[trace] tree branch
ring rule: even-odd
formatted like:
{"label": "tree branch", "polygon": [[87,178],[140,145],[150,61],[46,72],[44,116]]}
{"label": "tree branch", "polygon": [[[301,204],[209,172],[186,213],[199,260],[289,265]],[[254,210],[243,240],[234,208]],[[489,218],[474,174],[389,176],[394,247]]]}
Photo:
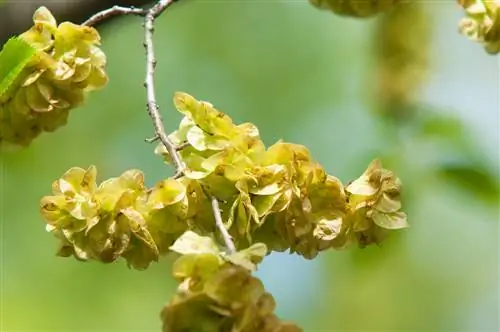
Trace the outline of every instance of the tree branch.
{"label": "tree branch", "polygon": [[[124,7],[116,6],[102,11],[94,15],[84,22],[84,25],[91,26],[113,17],[121,15],[136,15],[144,17],[144,46],[146,54],[146,75],[144,85],[146,89],[147,101],[147,107],[149,115],[153,121],[155,136],[145,140],[150,143],[160,140],[165,147],[172,159],[176,172],[173,178],[176,179],[183,176],[185,166],[179,153],[189,143],[184,143],[178,146],[171,141],[165,131],[164,125],[156,98],[154,78],[155,73],[156,61],[153,38],[154,28],[154,21],[159,16],[171,5],[178,0],[159,0],[157,3],[148,9],[142,9],[131,7]],[[230,253],[234,253],[236,249],[231,237],[224,225],[220,209],[219,203],[216,197],[208,193],[207,196],[211,201],[211,203],[216,225],[220,232],[227,248]]]}
{"label": "tree branch", "polygon": [[221,213],[219,203],[216,197],[212,195],[210,196],[212,208],[215,219],[216,225],[218,228],[222,236],[226,246],[230,254],[236,253],[236,249],[231,237],[224,225],[223,222]]}
{"label": "tree branch", "polygon": [[91,26],[95,25],[103,21],[115,16],[126,15],[135,15],[144,16],[148,11],[140,8],[130,7],[114,6],[104,10],[97,13],[93,15],[88,19],[81,25]]}
{"label": "tree branch", "polygon": [[154,77],[156,62],[153,39],[154,25],[154,20],[166,9],[176,1],[174,0],[161,0],[148,10],[144,19],[144,28],[145,32],[144,39],[144,45],[146,53],[146,71],[145,86],[147,94],[147,102],[148,112],[153,122],[156,136],[163,144],[172,158],[176,172],[173,178],[178,178],[183,175],[184,168],[184,164],[179,154],[179,150],[174,143],[170,140],[165,132],[163,121],[159,111],[159,107],[156,100]]}

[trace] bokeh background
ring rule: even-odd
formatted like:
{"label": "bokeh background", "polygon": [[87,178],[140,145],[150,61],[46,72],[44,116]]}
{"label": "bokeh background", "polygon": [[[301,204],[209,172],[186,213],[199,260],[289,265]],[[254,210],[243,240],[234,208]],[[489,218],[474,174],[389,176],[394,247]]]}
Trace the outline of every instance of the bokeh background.
{"label": "bokeh background", "polygon": [[[257,273],[277,299],[279,316],[298,322],[306,332],[349,331],[499,331],[499,279],[499,57],[486,55],[481,47],[457,34],[457,23],[463,14],[454,1],[425,2],[429,15],[425,20],[432,28],[429,78],[420,91],[411,116],[396,119],[378,114],[371,81],[377,65],[374,49],[376,27],[380,19],[358,20],[344,18],[317,10],[304,1],[280,0],[185,0],[157,19],[155,39],[159,64],[157,70],[158,98],[168,131],[175,129],[180,117],[171,104],[174,91],[185,91],[200,99],[207,100],[239,122],[251,121],[257,125],[266,144],[282,139],[306,145],[329,172],[346,182],[358,177],[373,158],[380,156],[385,166],[395,170],[404,183],[405,206],[412,228],[396,233],[380,247],[325,252],[313,261],[286,254],[271,254]],[[153,152],[154,147],[143,142],[154,130],[145,109],[143,35],[138,18],[120,18],[99,27],[108,59],[110,82],[106,89],[92,94],[86,106],[73,112],[68,125],[54,133],[41,135],[27,150],[0,153],[1,299],[1,332],[78,331],[160,331],[159,312],[177,287],[170,276],[171,260],[167,258],[143,272],[129,270],[123,262],[105,265],[55,257],[56,241],[47,234],[38,211],[39,199],[50,192],[51,183],[70,167],[97,165],[101,181],[131,168],[142,168],[150,185],[172,173]]]}

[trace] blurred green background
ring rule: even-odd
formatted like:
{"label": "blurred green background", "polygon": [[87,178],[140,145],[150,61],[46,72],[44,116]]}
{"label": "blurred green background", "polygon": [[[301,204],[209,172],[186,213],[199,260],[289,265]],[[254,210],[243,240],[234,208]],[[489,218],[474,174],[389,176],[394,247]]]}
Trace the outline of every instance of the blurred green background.
{"label": "blurred green background", "polygon": [[[183,1],[158,19],[155,38],[158,58],[157,79],[158,98],[168,131],[174,130],[180,119],[172,104],[173,91],[185,91],[200,99],[207,100],[239,122],[251,121],[258,126],[267,145],[281,138],[308,146],[327,171],[347,182],[359,176],[374,157],[381,156],[385,166],[394,169],[404,182],[405,207],[412,227],[394,235],[380,247],[325,252],[312,262],[286,254],[272,254],[257,272],[278,301],[278,314],[301,325],[306,332],[339,331],[499,331],[499,213],[498,209],[499,151],[499,58],[486,55],[481,47],[458,35],[456,24],[462,13],[453,2],[428,3],[434,28],[431,77],[420,96],[422,116],[395,124],[375,114],[366,83],[373,71],[373,30],[376,20],[351,20],[316,10],[303,1]],[[1,332],[76,331],[160,331],[159,312],[177,287],[170,276],[170,259],[165,259],[144,272],[129,270],[123,262],[105,265],[55,257],[56,241],[45,232],[44,224],[38,213],[38,200],[50,192],[51,183],[70,167],[96,164],[102,180],[134,167],[144,170],[149,185],[173,173],[153,153],[153,146],[143,142],[152,135],[152,126],[145,110],[143,32],[137,17],[114,20],[100,29],[109,63],[110,86],[91,95],[87,105],[73,112],[68,125],[54,133],[41,135],[27,150],[0,154],[1,280]]]}

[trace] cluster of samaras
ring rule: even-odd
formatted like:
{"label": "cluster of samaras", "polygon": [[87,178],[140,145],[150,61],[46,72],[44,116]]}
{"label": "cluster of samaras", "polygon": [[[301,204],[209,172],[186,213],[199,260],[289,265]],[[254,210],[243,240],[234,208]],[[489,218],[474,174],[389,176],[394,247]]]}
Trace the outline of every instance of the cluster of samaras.
{"label": "cluster of samaras", "polygon": [[41,7],[33,14],[34,26],[18,37],[34,49],[34,55],[21,72],[10,85],[9,90],[2,93],[0,97],[0,145],[15,145],[26,146],[42,132],[51,132],[66,124],[70,111],[84,103],[86,92],[103,87],[107,83],[108,79],[104,69],[106,62],[106,57],[99,47],[100,37],[97,31],[93,28],[66,22],[57,25],[54,18],[47,8]]}
{"label": "cluster of samaras", "polygon": [[[185,146],[179,153],[185,166],[182,178],[161,180],[152,188],[146,188],[142,171],[130,170],[115,178],[96,184],[96,171],[93,166],[88,169],[72,168],[53,184],[53,196],[44,197],[41,204],[42,213],[48,224],[49,230],[62,239],[61,255],[73,255],[80,259],[94,259],[105,262],[113,261],[121,256],[136,268],[145,268],[162,254],[167,252],[176,239],[187,230],[193,230],[204,235],[214,233],[215,227],[208,192],[219,200],[225,225],[239,250],[258,242],[264,243],[269,250],[295,252],[309,259],[313,258],[321,251],[331,248],[341,249],[351,244],[366,245],[380,242],[389,231],[406,227],[406,215],[402,212],[399,199],[401,184],[391,171],[383,169],[378,161],[373,161],[361,177],[344,187],[340,180],[329,174],[314,160],[304,146],[281,142],[266,148],[260,139],[258,129],[250,123],[235,125],[229,117],[206,102],[199,101],[184,93],[177,93],[174,99],[177,109],[185,115],[178,129],[169,136],[175,144]],[[157,150],[169,163],[170,157],[161,145]]]}

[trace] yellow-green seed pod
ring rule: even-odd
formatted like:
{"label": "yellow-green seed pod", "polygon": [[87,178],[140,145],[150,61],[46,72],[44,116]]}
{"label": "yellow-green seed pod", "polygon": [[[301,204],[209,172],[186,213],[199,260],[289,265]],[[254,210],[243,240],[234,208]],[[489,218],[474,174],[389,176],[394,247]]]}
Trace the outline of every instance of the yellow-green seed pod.
{"label": "yellow-green seed pod", "polygon": [[402,1],[403,0],[310,0],[311,4],[320,9],[330,10],[338,15],[362,18],[370,17],[389,10]]}
{"label": "yellow-green seed pod", "polygon": [[70,110],[82,105],[88,92],[105,86],[108,80],[104,68],[106,64],[106,57],[99,47],[100,37],[97,31],[93,28],[65,22],[58,25],[49,10],[41,6],[33,15],[34,26],[19,36],[23,40],[36,49],[36,54],[31,60],[18,78],[15,87],[0,105],[0,118],[2,122],[0,126],[0,145],[8,144],[26,146],[42,132],[51,132],[66,124]]}
{"label": "yellow-green seed pod", "polygon": [[351,225],[351,230],[356,237],[358,242],[361,247],[374,243],[378,243],[384,239],[388,231],[402,229],[408,227],[407,216],[402,210],[401,197],[401,193],[402,185],[400,180],[395,176],[393,172],[383,168],[379,160],[374,160],[360,177],[349,184],[346,188],[348,195],[348,202],[350,213],[348,218]]}
{"label": "yellow-green seed pod", "polygon": [[459,29],[460,33],[472,40],[482,44],[487,52],[491,54],[498,54],[500,51],[500,0],[457,0],[465,9],[466,17],[461,20],[459,24]]}

